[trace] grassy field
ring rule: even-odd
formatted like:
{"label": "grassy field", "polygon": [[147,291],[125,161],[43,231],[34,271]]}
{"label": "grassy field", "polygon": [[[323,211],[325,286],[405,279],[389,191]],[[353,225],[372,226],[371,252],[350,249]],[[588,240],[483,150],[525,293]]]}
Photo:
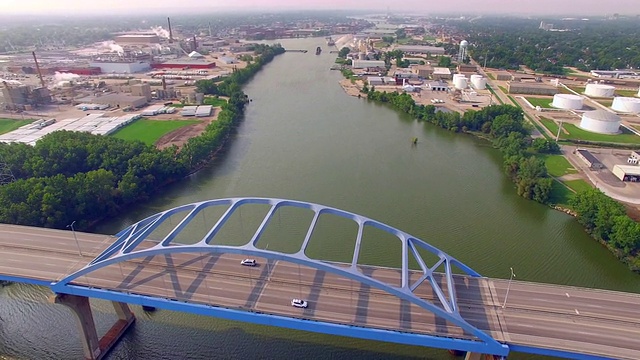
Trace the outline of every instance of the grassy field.
{"label": "grassy field", "polygon": [[559,177],[568,174],[576,173],[578,172],[568,161],[564,156],[560,155],[546,155],[543,156],[547,170],[550,175],[555,177]]}
{"label": "grassy field", "polygon": [[561,182],[555,179],[552,184],[552,188],[550,194],[550,203],[558,205],[565,207],[569,207],[568,204],[569,200],[573,194],[571,190]]}
{"label": "grassy field", "polygon": [[222,105],[227,103],[227,100],[222,98],[218,98],[210,96],[208,96],[204,98],[203,103],[205,105],[211,105],[215,107],[221,107]]}
{"label": "grassy field", "polygon": [[609,99],[593,99],[598,103],[607,107],[611,107],[613,100]]}
{"label": "grassy field", "polygon": [[150,120],[142,118],[123,128],[112,134],[111,136],[125,140],[139,140],[149,145],[152,145],[164,135],[174,130],[182,127],[201,122],[197,120],[168,120],[164,121],[154,120]]}
{"label": "grassy field", "polygon": [[499,85],[498,87],[504,94],[508,94],[508,93],[507,89],[502,86]]}
{"label": "grassy field", "polygon": [[34,119],[21,120],[13,119],[0,118],[0,134],[2,134],[10,132],[20,127],[30,123],[34,121]]}
{"label": "grassy field", "polygon": [[493,74],[491,73],[486,73],[487,77],[491,79],[491,80],[495,80],[495,78]]}
{"label": "grassy field", "polygon": [[554,100],[550,98],[542,98],[526,97],[526,100],[530,102],[535,108],[535,106],[539,106],[542,108],[551,108],[551,107],[550,103]]}
{"label": "grassy field", "polygon": [[[590,132],[582,129],[573,124],[563,123],[563,130],[560,134],[560,139],[575,140],[581,140],[599,142],[629,144],[640,144],[640,137],[621,127],[622,134],[613,135],[599,134]],[[541,116],[540,121],[551,133],[556,134],[558,133],[558,125],[555,121]]]}
{"label": "grassy field", "polygon": [[565,186],[566,185],[576,192],[581,192],[593,188],[590,184],[585,181],[581,179],[576,179],[578,180],[569,180],[564,182]]}
{"label": "grassy field", "polygon": [[619,96],[628,97],[633,97],[637,95],[639,91],[635,90],[615,90],[615,94]]}

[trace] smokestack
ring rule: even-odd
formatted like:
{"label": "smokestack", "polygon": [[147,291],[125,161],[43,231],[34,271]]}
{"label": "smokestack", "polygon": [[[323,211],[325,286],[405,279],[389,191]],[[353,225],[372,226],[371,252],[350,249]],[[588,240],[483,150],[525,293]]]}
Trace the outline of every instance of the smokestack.
{"label": "smokestack", "polygon": [[167,19],[168,23],[169,33],[169,43],[172,43],[173,41],[172,31],[171,24],[169,16]]}
{"label": "smokestack", "polygon": [[36,51],[32,52],[37,72],[40,78],[41,85],[44,89],[46,87],[45,84],[44,79],[41,72],[37,59],[35,52]]}
{"label": "smokestack", "polygon": [[166,80],[164,76],[162,78],[162,89],[165,90],[166,90]]}
{"label": "smokestack", "polygon": [[208,23],[209,37],[212,37],[212,35],[211,22]]}
{"label": "smokestack", "polygon": [[197,49],[197,44],[196,35],[194,35],[193,38],[193,51],[196,51]]}

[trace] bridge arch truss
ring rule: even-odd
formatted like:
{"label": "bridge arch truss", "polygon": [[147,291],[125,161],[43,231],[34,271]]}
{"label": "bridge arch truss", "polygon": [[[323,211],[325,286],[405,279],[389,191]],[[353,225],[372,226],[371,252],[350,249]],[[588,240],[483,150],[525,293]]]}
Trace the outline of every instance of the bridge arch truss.
{"label": "bridge arch truss", "polygon": [[[458,344],[460,349],[505,356],[509,351],[507,346],[498,342],[485,332],[472,325],[461,316],[456,297],[452,266],[456,267],[473,277],[481,277],[473,269],[428,243],[383,223],[360,215],[331,207],[307,202],[270,198],[227,198],[198,202],[180,206],[152,215],[130,226],[116,234],[116,240],[86,266],[51,285],[53,291],[59,293],[73,293],[72,288],[77,288],[73,281],[96,270],[125,261],[159,255],[183,253],[220,253],[239,254],[289,262],[305,266],[347,278],[386,292],[421,308],[459,327],[466,333],[472,336],[474,340],[445,338],[441,336],[423,335],[431,339],[428,346],[453,348]],[[305,252],[321,214],[330,214],[351,220],[358,226],[354,250],[351,261],[347,267],[308,257]],[[400,272],[401,276],[400,286],[388,284],[362,272],[357,265],[365,226],[371,226],[394,236],[401,242],[402,247]],[[314,213],[301,246],[295,254],[257,248],[257,244],[277,210],[286,207],[308,209]],[[249,241],[240,246],[212,244],[213,239],[236,211],[248,204],[269,205],[269,209]],[[226,206],[224,213],[199,241],[193,244],[178,244],[173,242],[194,218],[205,209],[214,206]],[[186,213],[182,220],[173,227],[163,239],[148,239],[158,227],[168,222],[170,217],[180,213]],[[417,296],[414,292],[424,282],[430,285],[438,300],[433,302]],[[420,267],[420,277],[411,283],[409,261],[411,253]],[[430,267],[417,249],[426,250],[440,259]],[[445,293],[435,277],[436,269],[444,270],[447,288]],[[138,247],[144,240],[153,240],[155,245],[148,247]]]}

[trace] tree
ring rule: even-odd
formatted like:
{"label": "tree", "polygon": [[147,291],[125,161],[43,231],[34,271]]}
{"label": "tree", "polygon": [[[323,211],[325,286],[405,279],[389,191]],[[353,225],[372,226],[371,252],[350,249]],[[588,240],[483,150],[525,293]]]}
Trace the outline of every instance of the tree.
{"label": "tree", "polygon": [[338,57],[342,58],[346,58],[346,57],[350,52],[351,51],[350,48],[346,47],[344,47],[339,50]]}
{"label": "tree", "polygon": [[449,56],[441,55],[438,59],[438,66],[440,67],[444,67],[448,68],[452,66],[452,61],[450,57]]}

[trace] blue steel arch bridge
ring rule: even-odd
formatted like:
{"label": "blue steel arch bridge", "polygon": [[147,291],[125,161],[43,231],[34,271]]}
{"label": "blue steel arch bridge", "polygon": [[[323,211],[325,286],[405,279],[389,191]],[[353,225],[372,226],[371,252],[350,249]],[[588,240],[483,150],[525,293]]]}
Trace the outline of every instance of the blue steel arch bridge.
{"label": "blue steel arch bridge", "polygon": [[[0,279],[48,286],[57,296],[55,301],[70,307],[80,320],[85,358],[99,359],[135,319],[126,304],[136,304],[274,326],[382,341],[466,351],[470,358],[482,353],[503,358],[513,351],[581,359],[640,358],[640,295],[617,292],[486,278],[448,254],[407,233],[367,217],[330,207],[306,202],[268,198],[229,198],[187,204],[152,215],[111,236],[73,232],[73,239],[67,231],[0,225],[0,248],[7,263],[0,265]],[[356,228],[350,261],[334,262],[310,258],[308,249],[320,218],[326,214],[351,221]],[[290,208],[303,209],[312,215],[297,248],[288,252],[270,250],[259,243],[278,212]],[[373,228],[383,232],[400,247],[398,268],[376,267],[359,262],[366,228]],[[267,209],[254,229],[234,245],[217,242],[217,238],[231,219],[245,208],[257,205]],[[102,340],[96,336],[88,298],[112,300],[120,319]],[[188,229],[206,210],[211,208],[222,209],[221,214],[196,238]],[[293,308],[290,303],[292,297],[308,300],[308,308]],[[239,263],[244,258],[257,258],[259,267],[243,267]],[[52,261],[38,266],[37,260],[44,250]],[[188,243],[180,242],[185,236],[191,238]]]}

